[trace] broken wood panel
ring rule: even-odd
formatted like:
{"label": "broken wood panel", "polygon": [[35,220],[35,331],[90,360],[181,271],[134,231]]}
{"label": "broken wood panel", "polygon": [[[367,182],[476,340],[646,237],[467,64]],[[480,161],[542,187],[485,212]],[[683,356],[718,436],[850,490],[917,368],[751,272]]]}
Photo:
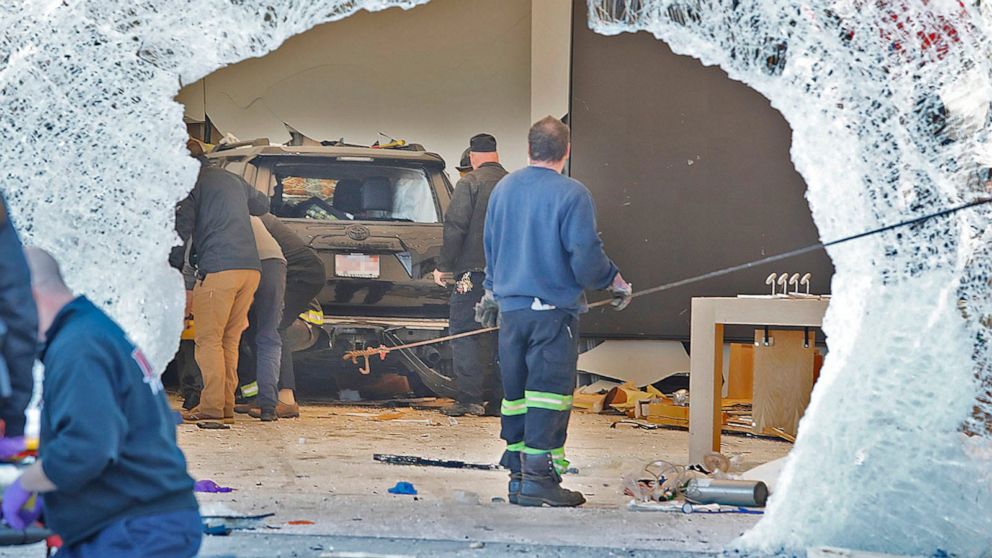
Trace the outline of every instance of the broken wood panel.
{"label": "broken wood panel", "polygon": [[754,358],[754,345],[733,343],[730,347],[730,362],[728,376],[728,391],[726,399],[751,400],[753,392]]}
{"label": "broken wood panel", "polygon": [[753,403],[754,433],[761,433],[776,427],[793,436],[796,434],[799,421],[808,406],[813,385],[814,349],[815,332],[810,329],[808,346],[804,346],[806,334],[801,330],[773,330],[769,335],[769,346],[764,344],[764,330],[755,330]]}

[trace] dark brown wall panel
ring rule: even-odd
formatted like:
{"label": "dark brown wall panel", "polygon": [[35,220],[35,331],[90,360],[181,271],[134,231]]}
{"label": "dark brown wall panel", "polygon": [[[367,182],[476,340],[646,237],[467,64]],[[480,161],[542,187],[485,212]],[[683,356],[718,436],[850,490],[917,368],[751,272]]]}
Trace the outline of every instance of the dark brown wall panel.
{"label": "dark brown wall panel", "polygon": [[[608,252],[638,290],[786,251],[818,241],[818,237],[804,194],[806,187],[789,158],[791,130],[786,122],[764,97],[714,67],[704,67],[697,59],[673,54],[668,46],[646,33],[602,36],[587,29],[585,0],[576,0],[574,12],[571,111],[573,142],[571,175],[589,186],[598,205],[599,225]],[[833,270],[828,256],[821,251],[768,266],[637,299],[624,313],[595,309],[583,322],[584,335],[614,337],[688,338],[691,296],[730,296],[765,293],[764,278],[771,272],[813,272],[813,292],[826,293]]]}

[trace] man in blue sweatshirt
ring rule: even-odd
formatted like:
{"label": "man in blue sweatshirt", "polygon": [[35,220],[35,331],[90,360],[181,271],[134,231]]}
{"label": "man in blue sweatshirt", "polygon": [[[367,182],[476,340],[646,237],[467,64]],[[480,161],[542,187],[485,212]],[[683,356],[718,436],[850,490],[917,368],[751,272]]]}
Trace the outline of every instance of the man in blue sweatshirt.
{"label": "man in blue sweatshirt", "polygon": [[56,261],[44,251],[29,247],[26,251],[44,346],[42,357],[45,367],[39,458],[3,494],[2,509],[5,522],[19,530],[36,520],[41,510],[36,494],[42,494],[47,525],[62,537],[64,544],[59,557],[189,557],[197,555],[201,539],[201,522],[183,454],[176,445],[175,421],[158,376],[116,323],[84,297],[75,297],[64,284]]}
{"label": "man in blue sweatshirt", "polygon": [[508,445],[500,463],[510,470],[509,501],[524,506],[576,506],[586,502],[582,494],[562,488],[560,473],[567,468],[564,447],[576,378],[578,327],[578,315],[586,310],[584,289],[611,290],[614,308],[622,310],[631,300],[632,290],[603,250],[596,226],[595,209],[591,194],[583,184],[560,174],[570,153],[570,131],[564,123],[549,116],[533,125],[528,136],[530,165],[503,178],[490,196],[484,234],[487,267],[485,285],[487,293],[477,310],[483,326],[495,326],[500,315],[499,353],[505,396],[502,405],[502,437]]}

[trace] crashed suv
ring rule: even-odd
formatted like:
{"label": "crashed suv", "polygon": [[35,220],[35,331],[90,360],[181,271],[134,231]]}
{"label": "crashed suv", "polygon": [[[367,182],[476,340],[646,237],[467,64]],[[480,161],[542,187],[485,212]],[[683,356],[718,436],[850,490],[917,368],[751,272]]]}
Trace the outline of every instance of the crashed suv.
{"label": "crashed suv", "polygon": [[[327,351],[328,370],[344,365],[357,374],[358,367],[340,360],[345,352],[384,345],[392,346],[444,336],[447,330],[448,293],[433,282],[432,273],[437,266],[443,239],[442,219],[453,189],[445,173],[444,159],[415,146],[376,148],[340,144],[304,146],[269,145],[265,140],[230,145],[208,156],[213,163],[239,175],[271,198],[271,213],[280,218],[317,252],[325,267],[328,279],[318,298],[325,315],[323,327],[330,341],[318,348]],[[450,351],[444,343],[389,353],[385,360],[374,359],[373,370],[413,373],[434,393],[444,396],[454,395]]]}

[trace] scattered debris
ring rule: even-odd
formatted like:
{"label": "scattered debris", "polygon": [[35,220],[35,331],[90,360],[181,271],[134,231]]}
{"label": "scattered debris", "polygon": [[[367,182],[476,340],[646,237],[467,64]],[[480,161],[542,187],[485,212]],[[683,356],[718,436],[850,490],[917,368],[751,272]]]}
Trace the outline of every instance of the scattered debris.
{"label": "scattered debris", "polygon": [[661,502],[640,502],[633,499],[626,507],[629,511],[673,512],[687,514],[695,513],[714,514],[736,514],[763,515],[763,511],[744,507],[728,506],[716,504],[702,505],[696,505],[686,502],[669,501]]}
{"label": "scattered debris", "polygon": [[417,495],[418,493],[412,483],[405,481],[398,481],[394,487],[388,489],[389,494],[404,495]]}
{"label": "scattered debris", "polygon": [[494,464],[483,464],[471,463],[455,460],[442,460],[425,458],[416,456],[412,456],[381,454],[374,454],[372,459],[383,463],[397,465],[426,466],[461,469],[492,470],[502,470],[501,466]]}
{"label": "scattered debris", "polygon": [[651,430],[662,428],[663,425],[651,423],[630,419],[624,419],[613,422],[610,427],[616,429],[618,425],[630,425],[640,429]]}
{"label": "scattered debris", "polygon": [[573,395],[573,407],[577,409],[586,410],[595,413],[603,413],[606,399],[608,393],[615,388],[621,385],[621,383],[608,380],[601,380],[592,384],[578,388]]}
{"label": "scattered debris", "polygon": [[201,429],[214,430],[223,430],[230,429],[230,426],[216,421],[200,421],[196,422],[196,426]]}
{"label": "scattered debris", "polygon": [[649,385],[642,390],[637,388],[633,383],[625,383],[610,390],[606,397],[605,405],[611,408],[628,414],[638,406],[638,402],[648,400],[664,399],[665,395],[652,386]]}
{"label": "scattered debris", "polygon": [[252,515],[242,514],[233,510],[224,504],[219,502],[201,505],[200,510],[204,528],[204,533],[213,535],[226,536],[233,530],[253,530],[264,526],[264,520],[275,515],[275,513]]}
{"label": "scattered debris", "polygon": [[205,535],[218,536],[229,536],[233,530],[222,523],[213,525],[209,525],[205,523],[203,525],[203,532]]}
{"label": "scattered debris", "polygon": [[735,480],[710,478],[689,480],[685,487],[684,496],[686,501],[695,505],[702,505],[715,504],[742,507],[764,507],[768,497],[768,490],[766,485],[760,481]]}
{"label": "scattered debris", "polygon": [[228,493],[234,491],[234,488],[221,486],[214,481],[209,479],[203,479],[196,482],[194,486],[194,492],[209,493]]}
{"label": "scattered debris", "polygon": [[[731,475],[734,461],[719,453],[711,453],[704,456],[703,463],[686,467],[661,460],[647,464],[642,471],[623,477],[624,493],[634,498],[628,505],[628,509],[636,511],[680,511],[684,513],[702,512],[717,513],[741,513],[737,508],[761,508],[765,506],[769,492],[767,486],[761,481],[741,480]],[[706,508],[712,504],[717,508]]]}

